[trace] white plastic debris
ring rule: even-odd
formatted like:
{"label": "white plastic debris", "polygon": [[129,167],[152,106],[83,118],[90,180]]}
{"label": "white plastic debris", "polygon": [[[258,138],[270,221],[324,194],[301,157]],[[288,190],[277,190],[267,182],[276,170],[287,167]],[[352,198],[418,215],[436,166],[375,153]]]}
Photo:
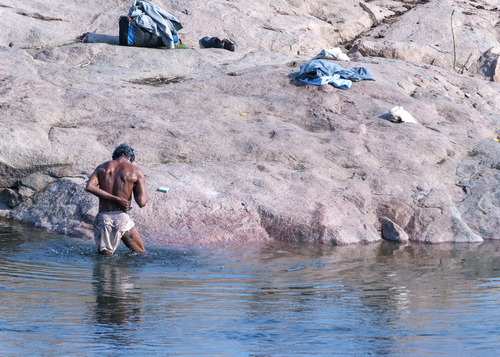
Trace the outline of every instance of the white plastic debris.
{"label": "white plastic debris", "polygon": [[318,55],[313,58],[313,60],[318,59],[327,59],[345,61],[350,61],[349,57],[345,54],[344,54],[340,48],[336,47],[336,48],[327,49],[323,49]]}
{"label": "white plastic debris", "polygon": [[413,117],[410,113],[405,110],[404,110],[402,106],[398,106],[393,108],[389,111],[389,120],[396,123],[400,123],[404,122],[418,124],[418,123]]}

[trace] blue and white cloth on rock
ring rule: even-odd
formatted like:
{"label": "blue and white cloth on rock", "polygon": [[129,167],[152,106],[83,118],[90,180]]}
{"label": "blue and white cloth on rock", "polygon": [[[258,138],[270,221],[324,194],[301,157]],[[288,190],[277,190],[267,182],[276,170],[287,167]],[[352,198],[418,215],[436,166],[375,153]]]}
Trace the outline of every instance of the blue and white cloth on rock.
{"label": "blue and white cloth on rock", "polygon": [[361,80],[376,80],[374,76],[369,71],[363,67],[344,68],[337,64],[325,61],[317,60],[312,60],[301,66],[296,78],[305,83],[316,85],[330,84],[338,88],[348,90],[351,86],[352,82],[357,82]]}
{"label": "blue and white cloth on rock", "polygon": [[128,17],[134,18],[136,24],[141,27],[161,38],[163,42],[168,49],[174,49],[174,43],[177,42],[177,32],[184,27],[174,16],[155,5],[147,1],[141,1],[135,0],[129,11]]}

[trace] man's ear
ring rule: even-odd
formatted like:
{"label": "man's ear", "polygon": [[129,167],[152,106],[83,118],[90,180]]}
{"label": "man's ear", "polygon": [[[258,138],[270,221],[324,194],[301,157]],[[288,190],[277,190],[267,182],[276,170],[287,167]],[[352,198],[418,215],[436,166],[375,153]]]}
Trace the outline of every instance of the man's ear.
{"label": "man's ear", "polygon": [[135,156],[132,156],[130,159],[130,163],[133,163],[135,160]]}

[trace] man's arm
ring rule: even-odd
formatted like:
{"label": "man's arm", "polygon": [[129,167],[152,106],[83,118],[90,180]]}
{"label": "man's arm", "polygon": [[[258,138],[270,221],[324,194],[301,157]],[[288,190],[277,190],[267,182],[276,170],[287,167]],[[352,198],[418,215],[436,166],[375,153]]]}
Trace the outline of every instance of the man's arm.
{"label": "man's arm", "polygon": [[126,211],[130,210],[130,202],[126,199],[115,196],[103,190],[98,187],[99,181],[97,175],[97,168],[89,179],[86,189],[89,192],[100,198],[116,203],[120,209]]}
{"label": "man's arm", "polygon": [[137,169],[136,176],[137,174],[137,181],[134,186],[133,191],[134,199],[141,209],[143,207],[147,204],[148,200],[148,199],[145,187],[145,177],[142,171],[143,170]]}

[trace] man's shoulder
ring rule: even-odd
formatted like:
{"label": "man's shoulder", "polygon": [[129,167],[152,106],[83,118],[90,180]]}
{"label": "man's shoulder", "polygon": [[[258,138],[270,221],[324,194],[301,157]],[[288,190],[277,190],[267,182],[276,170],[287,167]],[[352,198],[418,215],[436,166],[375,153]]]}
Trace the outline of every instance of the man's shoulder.
{"label": "man's shoulder", "polygon": [[96,170],[99,170],[108,168],[108,167],[112,161],[107,161],[97,166]]}
{"label": "man's shoulder", "polygon": [[143,174],[143,170],[137,166],[136,166],[132,164],[130,164],[133,168],[135,173],[140,176],[141,176],[145,175]]}
{"label": "man's shoulder", "polygon": [[126,171],[134,174],[139,177],[142,176],[143,176],[143,171],[139,167],[132,164],[133,163],[126,162],[128,163],[123,163],[120,165],[121,171]]}

